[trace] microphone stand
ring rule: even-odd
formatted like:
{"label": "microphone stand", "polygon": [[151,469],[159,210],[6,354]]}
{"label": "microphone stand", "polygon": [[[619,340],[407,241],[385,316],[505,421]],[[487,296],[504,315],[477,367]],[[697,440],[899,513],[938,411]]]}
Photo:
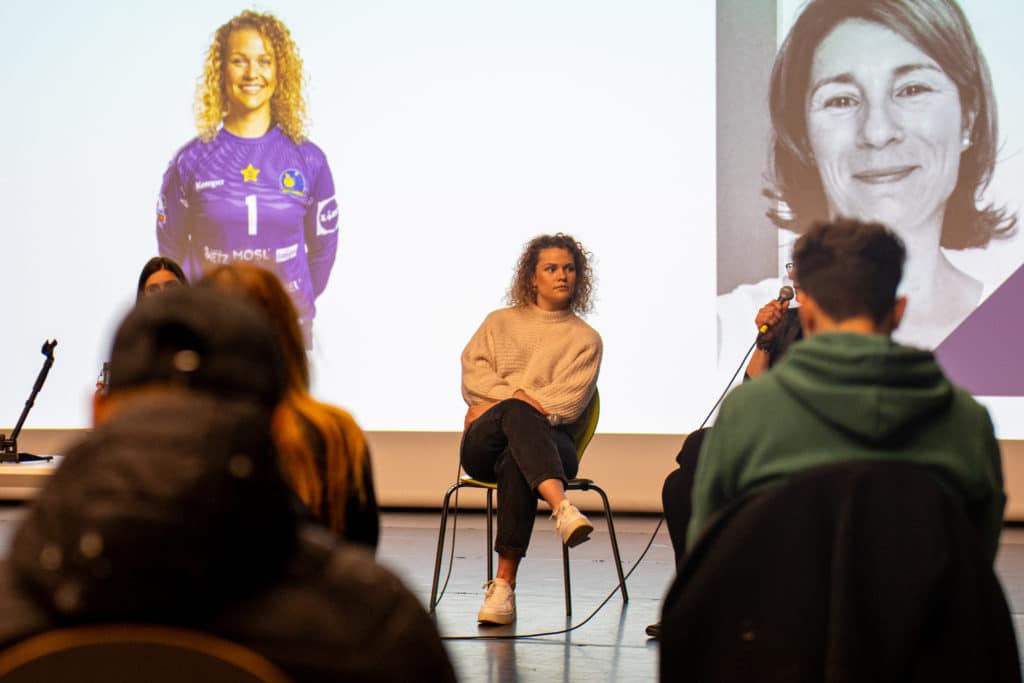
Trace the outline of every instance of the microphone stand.
{"label": "microphone stand", "polygon": [[0,434],[0,462],[47,461],[52,460],[53,456],[39,456],[28,453],[18,453],[17,439],[27,416],[34,404],[35,398],[41,389],[54,362],[53,350],[57,343],[57,339],[44,341],[41,352],[46,358],[29,397],[26,402],[18,421],[10,437]]}

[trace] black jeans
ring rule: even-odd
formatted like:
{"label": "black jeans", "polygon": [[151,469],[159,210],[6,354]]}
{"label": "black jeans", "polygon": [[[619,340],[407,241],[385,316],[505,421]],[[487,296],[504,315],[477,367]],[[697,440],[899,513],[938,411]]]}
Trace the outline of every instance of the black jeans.
{"label": "black jeans", "polygon": [[545,416],[530,405],[517,399],[508,399],[497,404],[472,423],[463,436],[460,456],[463,467],[472,478],[497,483],[497,531],[494,550],[502,556],[525,557],[536,515],[538,485],[547,479],[565,480],[575,476],[578,470],[577,452],[570,435],[561,428],[550,426]]}
{"label": "black jeans", "polygon": [[687,541],[687,533],[692,511],[692,492],[702,441],[709,428],[703,428],[688,435],[677,457],[679,468],[668,475],[664,483],[662,493],[663,509],[678,568],[685,556]]}

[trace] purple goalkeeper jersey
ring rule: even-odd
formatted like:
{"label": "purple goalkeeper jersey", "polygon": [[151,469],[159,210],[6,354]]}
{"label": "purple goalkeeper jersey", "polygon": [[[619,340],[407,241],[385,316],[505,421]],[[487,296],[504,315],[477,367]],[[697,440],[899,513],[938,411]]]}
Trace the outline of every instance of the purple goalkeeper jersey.
{"label": "purple goalkeeper jersey", "polygon": [[157,209],[157,234],[159,253],[180,263],[190,281],[216,265],[240,261],[251,262],[274,271],[291,295],[301,320],[311,321],[315,314],[315,300],[326,286],[336,255],[339,213],[332,176],[323,152],[309,141],[296,144],[275,127],[260,138],[241,138],[222,129],[208,144],[195,138],[177,153],[165,173]]}

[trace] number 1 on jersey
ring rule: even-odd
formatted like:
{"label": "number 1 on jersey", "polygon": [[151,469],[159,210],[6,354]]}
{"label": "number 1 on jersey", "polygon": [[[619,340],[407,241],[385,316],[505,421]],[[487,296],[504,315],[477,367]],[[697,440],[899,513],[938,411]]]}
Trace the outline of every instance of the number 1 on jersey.
{"label": "number 1 on jersey", "polygon": [[245,196],[245,203],[247,207],[248,229],[248,235],[253,236],[257,236],[258,220],[257,195],[253,194]]}

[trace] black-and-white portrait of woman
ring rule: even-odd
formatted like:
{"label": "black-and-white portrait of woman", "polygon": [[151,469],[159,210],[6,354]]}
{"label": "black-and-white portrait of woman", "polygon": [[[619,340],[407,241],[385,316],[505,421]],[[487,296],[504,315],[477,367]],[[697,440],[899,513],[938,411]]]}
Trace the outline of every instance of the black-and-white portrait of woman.
{"label": "black-and-white portrait of woman", "polygon": [[[882,222],[897,232],[907,245],[908,258],[901,290],[909,299],[905,320],[895,336],[900,342],[931,349],[948,336],[1006,276],[1006,254],[994,260],[1004,264],[986,273],[986,257],[1017,241],[1017,197],[1000,196],[991,183],[1003,158],[1021,145],[1019,137],[1008,146],[1001,130],[996,94],[1021,86],[1020,80],[996,89],[989,65],[964,10],[954,0],[812,0],[801,7],[776,53],[766,93],[770,124],[767,159],[760,178],[766,216],[779,231],[777,262],[785,264],[790,240],[816,222],[840,216]],[[752,311],[776,295],[785,269],[777,276],[743,282],[718,298],[722,362],[732,362],[733,349],[748,344],[754,335]],[[728,269],[730,258],[719,249],[719,267]],[[1009,17],[1016,11],[1003,2]]]}

